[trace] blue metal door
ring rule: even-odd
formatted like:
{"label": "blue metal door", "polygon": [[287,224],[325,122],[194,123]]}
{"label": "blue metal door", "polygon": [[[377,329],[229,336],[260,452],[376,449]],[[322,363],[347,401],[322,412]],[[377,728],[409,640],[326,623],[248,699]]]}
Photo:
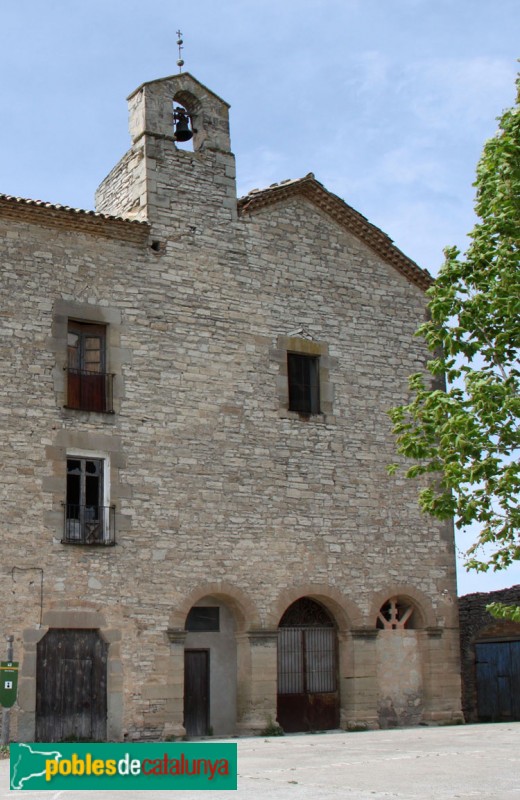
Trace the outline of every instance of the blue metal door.
{"label": "blue metal door", "polygon": [[494,722],[520,720],[520,641],[510,641],[508,642],[499,642],[479,643],[475,644],[476,659],[477,697],[478,719],[484,722]]}

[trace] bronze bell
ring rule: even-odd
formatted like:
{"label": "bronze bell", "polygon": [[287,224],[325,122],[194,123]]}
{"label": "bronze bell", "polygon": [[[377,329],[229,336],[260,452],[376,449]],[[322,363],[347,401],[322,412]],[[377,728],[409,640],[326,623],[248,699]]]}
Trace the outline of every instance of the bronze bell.
{"label": "bronze bell", "polygon": [[174,118],[175,128],[174,137],[177,141],[182,142],[189,141],[193,137],[193,133],[189,126],[189,119],[188,115],[180,111],[174,111]]}

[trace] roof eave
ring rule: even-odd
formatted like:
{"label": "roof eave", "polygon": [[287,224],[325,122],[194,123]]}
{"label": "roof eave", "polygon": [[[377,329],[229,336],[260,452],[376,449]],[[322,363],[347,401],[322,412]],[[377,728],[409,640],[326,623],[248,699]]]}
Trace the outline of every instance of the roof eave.
{"label": "roof eave", "polygon": [[254,190],[238,201],[239,214],[251,214],[270,205],[281,202],[293,196],[299,195],[307,198],[337,222],[355,235],[414,284],[425,291],[433,284],[433,279],[429,272],[421,268],[401,251],[385,233],[337,196],[326,189],[310,172],[308,175],[300,179],[275,184],[263,190]]}
{"label": "roof eave", "polygon": [[111,238],[123,239],[136,242],[144,241],[148,238],[150,230],[149,223],[116,216],[106,215],[95,211],[79,209],[47,202],[0,194],[0,217],[7,217],[13,219],[22,219],[37,224],[42,223],[62,228],[75,229]]}

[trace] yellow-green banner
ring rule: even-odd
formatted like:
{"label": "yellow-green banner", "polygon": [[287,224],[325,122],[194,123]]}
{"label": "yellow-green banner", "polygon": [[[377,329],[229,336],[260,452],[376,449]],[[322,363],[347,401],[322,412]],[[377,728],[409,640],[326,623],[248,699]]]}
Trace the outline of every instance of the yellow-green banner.
{"label": "yellow-green banner", "polygon": [[233,790],[237,788],[237,743],[198,742],[194,743],[164,743],[144,744],[106,743],[12,743],[10,750],[10,788],[17,791],[24,790],[36,791],[47,790],[146,790],[151,791],[170,790]]}

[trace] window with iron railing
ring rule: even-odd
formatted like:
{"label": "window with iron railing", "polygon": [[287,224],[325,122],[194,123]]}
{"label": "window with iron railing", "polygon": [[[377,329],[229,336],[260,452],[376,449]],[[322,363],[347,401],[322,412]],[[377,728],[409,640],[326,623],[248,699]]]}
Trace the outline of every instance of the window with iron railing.
{"label": "window with iron railing", "polygon": [[68,325],[67,396],[67,407],[79,410],[103,412],[113,412],[113,375],[106,371],[106,326],[92,323],[69,320]]}
{"label": "window with iron railing", "polygon": [[77,457],[69,457],[67,461],[67,496],[64,505],[64,529],[62,542],[70,544],[105,545],[115,545],[115,509],[104,502],[104,459]]}
{"label": "window with iron railing", "polygon": [[62,543],[71,544],[77,544],[110,546],[115,544],[115,508],[111,506],[81,506],[70,504],[64,504],[64,529]]}

